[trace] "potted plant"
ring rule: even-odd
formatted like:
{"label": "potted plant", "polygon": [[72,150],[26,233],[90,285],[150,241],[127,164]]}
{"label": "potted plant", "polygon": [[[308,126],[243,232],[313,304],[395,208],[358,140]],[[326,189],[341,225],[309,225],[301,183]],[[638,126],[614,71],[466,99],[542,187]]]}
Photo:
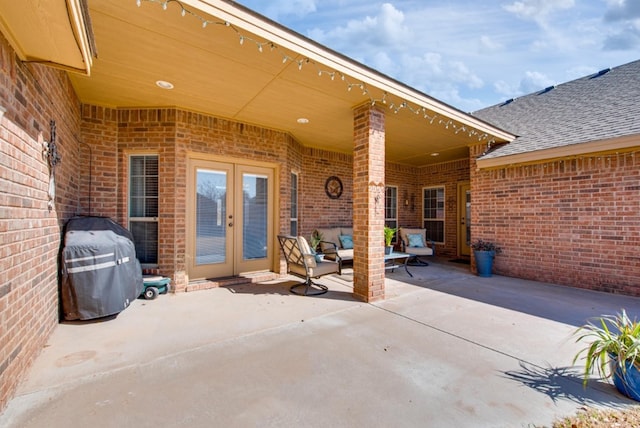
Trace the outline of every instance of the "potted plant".
{"label": "potted plant", "polygon": [[317,252],[317,248],[320,243],[323,239],[323,235],[320,231],[316,230],[314,230],[311,235],[309,242],[311,250],[314,255],[317,262],[320,262],[324,260],[324,255],[322,254],[318,254]]}
{"label": "potted plant", "polygon": [[313,251],[317,251],[317,248],[319,244],[323,239],[323,234],[319,231],[317,229],[312,232],[309,243],[310,243],[310,246]]}
{"label": "potted plant", "polygon": [[394,236],[397,230],[397,228],[391,228],[385,225],[384,228],[385,251],[385,255],[391,254],[393,249],[392,242]]}
{"label": "potted plant", "polygon": [[485,277],[492,277],[493,264],[494,258],[496,254],[500,254],[502,250],[498,245],[490,241],[486,241],[479,239],[470,244],[474,252],[474,256],[476,261],[476,265],[478,276]]}
{"label": "potted plant", "polygon": [[578,329],[574,334],[577,338],[576,342],[587,342],[587,345],[576,354],[573,360],[573,365],[584,354],[585,365],[583,375],[583,383],[585,387],[590,374],[596,371],[599,377],[603,379],[612,378],[615,386],[623,395],[640,402],[640,323],[635,320],[631,321],[623,308],[621,312],[613,316],[606,315],[589,322]]}

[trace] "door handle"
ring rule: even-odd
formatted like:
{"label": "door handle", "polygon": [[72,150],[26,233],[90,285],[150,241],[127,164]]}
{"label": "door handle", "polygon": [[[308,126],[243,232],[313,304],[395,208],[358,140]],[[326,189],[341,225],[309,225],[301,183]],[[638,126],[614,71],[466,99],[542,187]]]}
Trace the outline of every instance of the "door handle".
{"label": "door handle", "polygon": [[231,221],[228,225],[229,227],[233,227],[233,223]]}

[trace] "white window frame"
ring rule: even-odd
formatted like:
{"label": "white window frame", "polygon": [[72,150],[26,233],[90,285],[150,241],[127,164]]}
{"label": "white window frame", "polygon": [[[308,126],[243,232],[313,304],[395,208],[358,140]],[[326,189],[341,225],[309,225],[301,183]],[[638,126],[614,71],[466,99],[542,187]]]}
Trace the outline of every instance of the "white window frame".
{"label": "white window frame", "polygon": [[[291,189],[290,200],[291,205],[290,212],[290,234],[295,236],[299,235],[300,231],[299,226],[299,174],[292,171],[290,178],[290,191]],[[295,223],[295,232],[292,228]],[[294,181],[295,183],[295,190],[294,187]]]}
{"label": "white window frame", "polygon": [[[384,209],[385,215],[385,226],[396,228],[398,227],[398,186],[388,185],[390,186],[385,186],[385,205]],[[395,200],[395,206],[393,207],[388,206],[389,201],[388,194],[389,190],[394,193],[393,197]],[[397,232],[393,237],[392,243],[395,243],[397,239]],[[388,217],[389,212],[392,212],[393,217]]]}
{"label": "white window frame", "polygon": [[[444,244],[446,238],[445,234],[446,230],[445,228],[446,224],[446,211],[445,207],[446,195],[446,189],[444,185],[439,186],[422,187],[422,220],[423,226],[427,231],[427,238],[432,240],[437,243]],[[436,212],[436,217],[427,217],[426,214],[427,208],[426,203],[425,192],[433,190],[442,191],[441,195],[437,195],[435,200],[436,206],[435,208]],[[438,227],[442,234],[441,239],[430,231],[433,229],[427,225],[432,222],[440,222],[442,226]]]}
{"label": "white window frame", "polygon": [[[129,181],[127,200],[127,221],[129,230],[134,234],[134,227],[131,227],[136,223],[140,223],[145,222],[156,223],[157,232],[156,237],[156,248],[155,250],[156,258],[155,262],[146,262],[141,260],[142,267],[154,268],[158,266],[159,250],[159,212],[156,211],[156,216],[131,216],[132,204],[131,202],[134,196],[132,193],[132,181],[134,177],[132,173],[133,159],[136,158],[150,158],[155,157],[158,163],[158,171],[156,187],[158,194],[154,195],[158,199],[157,204],[158,211],[159,211],[159,156],[157,153],[130,153],[128,156],[128,183]],[[149,198],[145,189],[145,198]],[[142,177],[147,177],[143,173]]]}

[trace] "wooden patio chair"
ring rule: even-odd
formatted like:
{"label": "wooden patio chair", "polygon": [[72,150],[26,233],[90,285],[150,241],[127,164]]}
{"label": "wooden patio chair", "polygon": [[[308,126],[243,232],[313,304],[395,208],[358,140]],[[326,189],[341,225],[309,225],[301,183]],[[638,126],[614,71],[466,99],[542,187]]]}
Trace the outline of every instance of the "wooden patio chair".
{"label": "wooden patio chair", "polygon": [[[287,265],[287,273],[297,276],[304,279],[304,283],[294,285],[290,289],[291,292],[298,295],[318,295],[326,293],[329,289],[325,286],[314,282],[311,279],[335,273],[339,273],[340,267],[339,262],[330,260],[316,261],[315,254],[311,253],[311,249],[305,238],[301,236],[297,237],[284,235],[279,235],[278,240],[284,254]],[[298,289],[304,286],[304,292]]]}

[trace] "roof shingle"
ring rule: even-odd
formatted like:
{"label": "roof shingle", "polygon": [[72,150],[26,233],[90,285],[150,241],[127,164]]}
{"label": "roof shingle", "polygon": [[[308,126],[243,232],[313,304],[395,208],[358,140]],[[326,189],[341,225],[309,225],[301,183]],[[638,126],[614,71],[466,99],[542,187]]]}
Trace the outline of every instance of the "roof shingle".
{"label": "roof shingle", "polygon": [[636,134],[640,134],[640,60],[633,62],[552,87],[471,113],[475,116],[519,136],[514,141],[498,148],[487,154],[483,158],[494,158]]}

